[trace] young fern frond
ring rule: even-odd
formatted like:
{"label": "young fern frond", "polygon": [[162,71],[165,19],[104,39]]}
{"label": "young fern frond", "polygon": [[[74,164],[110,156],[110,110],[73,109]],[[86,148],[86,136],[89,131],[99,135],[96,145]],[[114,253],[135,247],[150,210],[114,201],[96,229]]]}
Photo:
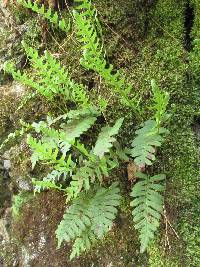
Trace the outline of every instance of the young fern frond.
{"label": "young fern frond", "polygon": [[47,8],[49,9],[46,11],[44,6],[42,3],[41,7],[36,3],[38,2],[31,2],[31,0],[25,1],[27,0],[17,0],[18,3],[24,7],[30,9],[35,12],[41,15],[45,18],[47,19],[56,26],[60,28],[62,30],[68,33],[71,28],[71,24],[70,19],[67,23],[64,19],[60,19],[58,14],[56,11],[52,11],[51,8]]}
{"label": "young fern frond", "polygon": [[73,200],[71,206],[67,209],[65,214],[56,231],[56,236],[58,240],[58,247],[60,247],[63,241],[69,242],[74,241],[73,247],[72,248],[71,259],[79,255],[83,252],[89,249],[94,244],[97,239],[101,239],[110,229],[112,226],[117,213],[117,206],[119,206],[120,201],[121,197],[119,187],[118,189],[117,183],[113,183],[109,188],[98,187],[94,190],[90,190],[85,192],[81,192],[78,198]]}
{"label": "young fern frond", "polygon": [[77,104],[77,106],[87,107],[89,100],[83,85],[75,83],[71,78],[67,70],[52,56],[47,52],[42,56],[39,56],[38,51],[24,44],[24,48],[34,70],[34,75],[28,75],[19,71],[20,70],[16,71],[12,63],[8,62],[5,65],[5,71],[11,73],[14,79],[26,85],[35,89],[39,93],[47,98],[52,101],[56,96],[61,96],[67,101],[71,101]]}
{"label": "young fern frond", "polygon": [[134,159],[134,161],[138,166],[151,165],[155,159],[155,151],[156,147],[160,147],[164,139],[162,135],[167,133],[168,132],[165,128],[161,127],[160,126],[159,133],[158,132],[157,125],[156,121],[152,120],[149,120],[144,123],[144,126],[135,132],[137,135],[133,141],[132,144],[131,155]]}
{"label": "young fern frond", "polygon": [[103,157],[105,153],[109,152],[109,149],[113,146],[113,142],[117,141],[115,140],[117,139],[113,137],[113,135],[117,135],[121,126],[123,122],[123,118],[119,119],[118,119],[113,127],[107,126],[102,128],[102,129],[99,135],[94,148],[93,151],[94,155],[98,156],[101,158]]}
{"label": "young fern frond", "polygon": [[131,195],[134,199],[130,204],[134,208],[132,213],[133,217],[133,220],[135,224],[135,228],[139,231],[140,235],[139,236],[141,244],[140,250],[142,254],[147,248],[150,241],[154,236],[154,234],[158,227],[163,207],[163,197],[161,194],[164,190],[165,187],[159,183],[165,181],[165,175],[161,174],[155,175],[152,177],[142,173],[137,173],[137,178],[140,180],[133,186],[132,190]]}
{"label": "young fern frond", "polygon": [[162,122],[166,120],[169,115],[167,114],[166,113],[167,106],[169,101],[169,93],[164,91],[161,91],[157,84],[155,80],[152,80],[151,83],[151,87],[152,87],[154,106],[153,104],[152,108],[155,112],[154,118],[155,118],[157,124],[158,130],[159,131],[160,126]]}
{"label": "young fern frond", "polygon": [[82,45],[83,57],[80,62],[82,66],[83,66],[87,69],[93,70],[99,74],[105,81],[109,85],[113,88],[120,97],[120,101],[125,105],[137,110],[136,103],[136,99],[129,99],[129,95],[133,87],[129,84],[127,85],[124,78],[123,79],[119,71],[113,74],[113,65],[109,65],[104,58],[102,49],[96,28],[94,25],[94,14],[96,14],[96,9],[91,5],[91,1],[87,0],[80,1],[76,1],[81,5],[77,7],[78,11],[74,11],[74,15],[77,31],[77,38]]}

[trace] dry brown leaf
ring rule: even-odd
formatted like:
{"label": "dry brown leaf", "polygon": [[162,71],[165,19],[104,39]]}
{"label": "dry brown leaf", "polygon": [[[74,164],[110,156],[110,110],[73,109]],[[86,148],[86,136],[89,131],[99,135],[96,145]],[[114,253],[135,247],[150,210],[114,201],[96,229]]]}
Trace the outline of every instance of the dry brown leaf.
{"label": "dry brown leaf", "polygon": [[140,166],[135,164],[134,161],[130,161],[127,167],[128,179],[129,181],[134,182],[137,180],[136,172],[143,172],[145,169],[145,165],[140,165]]}

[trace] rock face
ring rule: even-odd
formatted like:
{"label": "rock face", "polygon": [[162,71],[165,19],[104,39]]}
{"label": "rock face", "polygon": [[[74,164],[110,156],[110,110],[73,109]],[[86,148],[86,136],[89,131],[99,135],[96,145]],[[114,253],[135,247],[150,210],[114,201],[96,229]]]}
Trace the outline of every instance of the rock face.
{"label": "rock face", "polygon": [[2,140],[2,137],[5,132],[11,132],[13,127],[19,120],[20,113],[18,112],[16,108],[18,105],[21,99],[25,93],[26,92],[26,88],[18,83],[14,82],[9,84],[1,86],[0,87],[0,100],[1,104],[0,109],[0,140]]}
{"label": "rock face", "polygon": [[[114,65],[115,69],[121,68],[129,77],[135,90],[141,94],[142,103],[144,110],[150,103],[150,80],[155,77],[163,89],[169,91],[171,95],[172,110],[176,110],[176,114],[169,123],[170,135],[163,152],[159,152],[157,165],[158,169],[164,169],[169,175],[169,186],[174,188],[175,193],[168,187],[166,191],[170,196],[170,202],[181,207],[183,217],[185,211],[183,233],[189,231],[185,239],[191,243],[188,250],[189,260],[185,263],[185,250],[180,247],[181,240],[174,241],[172,230],[168,237],[177,251],[166,251],[170,255],[167,260],[162,258],[164,249],[158,245],[149,253],[151,260],[147,259],[147,254],[139,255],[139,244],[130,214],[130,208],[125,199],[118,217],[110,234],[91,251],[73,262],[68,261],[71,247],[65,244],[58,250],[55,232],[66,208],[65,197],[60,193],[53,191],[44,192],[31,199],[21,207],[20,216],[14,218],[11,214],[12,196],[21,192],[33,191],[31,178],[41,176],[44,166],[32,171],[30,161],[30,153],[25,142],[25,138],[6,147],[7,152],[0,156],[0,267],[119,267],[165,267],[190,266],[191,253],[197,254],[199,244],[194,250],[193,243],[198,243],[195,232],[197,223],[191,221],[196,217],[198,221],[198,200],[195,209],[193,205],[195,194],[199,194],[194,188],[199,182],[198,161],[195,157],[195,148],[191,131],[192,115],[195,106],[199,107],[199,102],[191,103],[192,90],[188,80],[188,61],[189,55],[183,46],[184,32],[184,12],[187,1],[161,0],[125,0],[96,0],[95,4],[103,26],[105,45],[108,59]],[[39,97],[30,102],[20,110],[15,110],[27,89],[15,82],[11,82],[11,77],[4,75],[2,70],[4,62],[8,59],[14,59],[20,69],[24,65],[20,63],[24,57],[20,42],[24,38],[29,44],[42,50],[49,49],[51,53],[60,56],[66,66],[71,68],[75,77],[87,83],[87,77],[93,77],[93,73],[84,72],[79,65],[79,57],[76,44],[69,43],[69,36],[64,37],[48,27],[45,22],[38,21],[38,16],[34,18],[31,13],[17,25],[12,14],[23,13],[16,8],[13,13],[0,2],[0,143],[4,140],[7,134],[20,127],[19,119],[24,119],[27,123],[44,119],[52,107]],[[106,117],[125,117],[125,121],[131,120],[127,128],[127,136],[133,132],[134,124],[131,112],[118,107],[113,104],[109,109]],[[118,178],[122,185],[125,197],[129,195],[131,183],[135,182],[128,169],[129,182],[127,175],[122,167]],[[193,63],[197,71],[197,78],[190,76],[198,81],[194,86],[195,90],[199,87],[199,57],[194,53],[197,63]],[[199,259],[194,258],[191,266],[200,266]],[[31,41],[23,36],[23,31],[33,36]],[[161,224],[161,236],[165,237],[166,232],[162,235],[165,225]],[[176,188],[172,181],[172,176],[174,181],[178,181]],[[178,217],[174,206],[172,211],[177,215],[171,217]],[[91,84],[96,83],[95,78],[90,80]],[[178,259],[174,260],[174,254],[178,254]],[[32,23],[32,27],[28,26],[27,20]],[[174,218],[169,218],[175,226]],[[188,1],[193,4],[199,1]],[[103,82],[100,89],[104,90]],[[196,93],[193,99],[198,99]],[[79,67],[73,69],[74,64]],[[132,166],[131,173],[133,173],[134,166]],[[196,175],[197,181],[193,183]],[[198,22],[196,27],[199,32]],[[43,34],[38,35],[38,30]],[[162,239],[163,244],[167,241]]]}

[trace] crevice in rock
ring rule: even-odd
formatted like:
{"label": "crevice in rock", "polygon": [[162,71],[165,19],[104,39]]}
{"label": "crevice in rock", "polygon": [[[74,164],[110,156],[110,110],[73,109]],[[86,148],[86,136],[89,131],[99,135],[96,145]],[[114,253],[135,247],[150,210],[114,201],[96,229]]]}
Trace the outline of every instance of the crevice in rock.
{"label": "crevice in rock", "polygon": [[200,143],[200,116],[194,116],[193,122],[192,126],[191,124],[194,133],[195,141],[198,147]]}
{"label": "crevice in rock", "polygon": [[185,9],[185,18],[184,25],[185,31],[184,46],[187,51],[190,51],[192,46],[192,44],[191,31],[193,26],[194,20],[194,8],[190,5],[189,1],[187,1]]}

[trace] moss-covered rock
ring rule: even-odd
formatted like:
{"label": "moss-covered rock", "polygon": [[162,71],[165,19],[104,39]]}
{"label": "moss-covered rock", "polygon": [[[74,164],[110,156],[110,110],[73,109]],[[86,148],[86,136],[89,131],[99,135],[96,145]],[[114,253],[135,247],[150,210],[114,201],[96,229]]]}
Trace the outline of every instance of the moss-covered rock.
{"label": "moss-covered rock", "polygon": [[[190,5],[194,10],[194,22],[191,37],[196,40],[190,52],[185,49],[185,35],[187,24],[185,20],[185,10],[188,6],[188,1],[184,0],[178,1],[171,0],[161,1],[105,1],[95,1],[103,27],[104,44],[107,52],[107,59],[114,65],[116,69],[120,68],[134,88],[141,96],[141,113],[138,119],[133,112],[121,106],[114,96],[107,110],[104,115],[107,121],[111,122],[120,117],[125,117],[125,126],[122,135],[123,144],[127,145],[132,137],[136,125],[139,121],[147,119],[151,114],[149,107],[151,103],[151,93],[150,82],[152,78],[156,79],[160,87],[171,93],[169,109],[172,115],[168,123],[170,133],[163,148],[158,152],[158,160],[150,172],[160,171],[167,173],[167,179],[165,208],[166,212],[162,222],[158,237],[149,249],[148,253],[140,257],[138,251],[139,246],[130,216],[130,209],[126,204],[109,236],[88,254],[73,262],[68,261],[70,247],[66,245],[60,250],[56,251],[55,229],[62,216],[65,206],[64,198],[61,194],[52,192],[45,192],[33,199],[25,205],[20,219],[13,227],[21,265],[38,266],[64,266],[125,266],[150,266],[154,267],[161,266],[173,267],[184,266],[199,266],[200,250],[198,225],[200,218],[198,209],[199,197],[198,189],[199,181],[199,142],[198,138],[199,130],[195,126],[199,119],[199,66],[200,59],[199,34],[199,4],[197,0],[190,1]],[[57,55],[75,79],[89,85],[89,95],[95,100],[97,92],[104,97],[109,97],[110,89],[100,80],[96,74],[84,70],[79,64],[80,53],[79,46],[74,40],[74,33],[67,35],[60,35],[55,31],[54,37],[48,36],[49,43],[45,46]],[[31,172],[28,157],[23,146],[17,145],[12,148],[12,154],[13,178]],[[7,109],[0,107],[2,134],[8,131],[9,120],[14,127],[17,127],[16,117],[13,112],[13,98],[4,104]],[[32,103],[34,108],[26,114],[26,107],[22,112],[22,117],[30,120],[43,118],[45,113],[51,109],[48,104],[44,105],[35,113],[37,101],[35,98]],[[121,181],[122,187],[126,189],[124,193],[126,203],[131,184],[119,171],[116,179]],[[33,44],[37,48],[38,36],[36,31]],[[194,122],[194,116],[198,119]]]}

